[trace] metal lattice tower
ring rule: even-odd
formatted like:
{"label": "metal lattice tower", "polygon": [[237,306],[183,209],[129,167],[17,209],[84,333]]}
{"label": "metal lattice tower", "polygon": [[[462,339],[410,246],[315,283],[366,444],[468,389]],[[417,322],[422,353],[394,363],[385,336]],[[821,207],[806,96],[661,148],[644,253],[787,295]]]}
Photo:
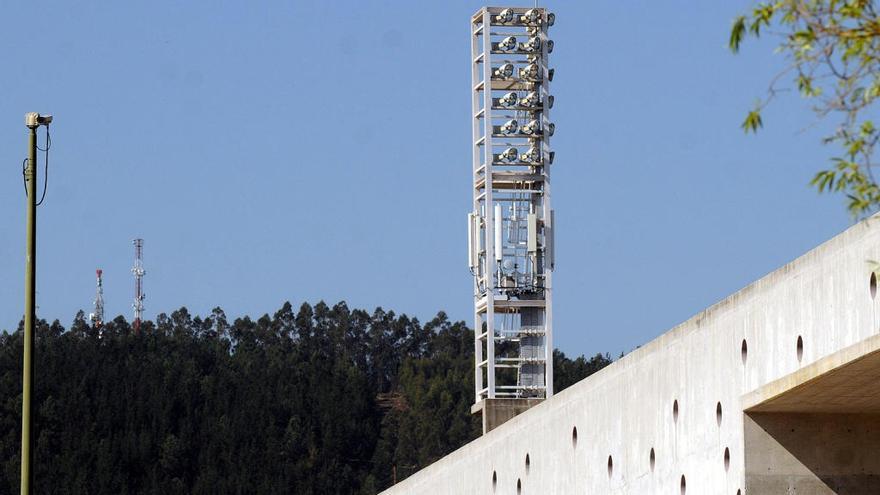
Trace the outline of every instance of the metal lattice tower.
{"label": "metal lattice tower", "polygon": [[143,277],[145,273],[143,266],[143,239],[138,238],[133,240],[135,248],[135,260],[132,272],[135,278],[135,296],[133,304],[134,314],[133,329],[138,332],[143,317],[144,303],[145,295],[143,291]]}
{"label": "metal lattice tower", "polygon": [[542,8],[505,8],[485,7],[472,16],[473,210],[469,215],[469,265],[474,277],[475,323],[475,402],[498,398],[549,398],[553,393],[552,346],[552,272],[554,265],[553,239],[554,217],[550,199],[550,169],[555,155],[548,146],[555,127],[548,119],[554,98],[548,93],[554,70],[548,67],[548,55],[552,52],[553,42],[546,36],[556,17]]}
{"label": "metal lattice tower", "polygon": [[94,301],[94,311],[90,316],[91,321],[96,328],[100,328],[103,324],[104,320],[104,306],[103,293],[102,270],[97,268],[96,273],[96,297]]}

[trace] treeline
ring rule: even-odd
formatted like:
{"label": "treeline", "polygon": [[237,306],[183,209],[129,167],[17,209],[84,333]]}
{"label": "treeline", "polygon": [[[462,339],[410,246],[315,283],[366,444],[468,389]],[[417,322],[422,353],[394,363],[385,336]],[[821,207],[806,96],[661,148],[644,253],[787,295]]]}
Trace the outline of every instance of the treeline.
{"label": "treeline", "polygon": [[[242,494],[265,493],[333,494],[374,494],[480,435],[479,420],[468,413],[473,399],[473,331],[462,322],[450,322],[442,311],[428,323],[380,309],[370,312],[349,309],[345,303],[302,305],[297,312],[288,302],[272,316],[236,319],[231,324],[219,307],[206,317],[191,316],[185,308],[143,323],[137,335],[122,316],[96,330],[79,312],[68,331],[57,321],[37,324],[35,357],[34,454],[35,492],[42,494]],[[0,334],[0,493],[17,493],[19,484],[22,330]],[[557,391],[609,364],[609,356],[570,359],[557,351],[554,356]]]}

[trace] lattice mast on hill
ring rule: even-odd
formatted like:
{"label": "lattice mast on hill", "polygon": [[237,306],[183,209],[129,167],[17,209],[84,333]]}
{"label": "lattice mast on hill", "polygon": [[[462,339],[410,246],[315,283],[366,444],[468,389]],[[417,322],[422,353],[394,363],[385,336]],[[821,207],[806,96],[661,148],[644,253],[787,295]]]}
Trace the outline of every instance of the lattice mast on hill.
{"label": "lattice mast on hill", "polygon": [[96,296],[94,302],[94,312],[89,315],[94,327],[99,328],[103,325],[104,319],[104,306],[103,293],[102,270],[97,268],[96,273]]}
{"label": "lattice mast on hill", "polygon": [[138,238],[133,240],[135,251],[135,260],[132,270],[135,280],[135,295],[133,305],[134,312],[133,329],[138,332],[143,316],[145,295],[143,289],[143,279],[145,272],[143,265],[143,239]]}
{"label": "lattice mast on hill", "polygon": [[552,288],[554,216],[551,208],[550,170],[555,156],[549,145],[555,128],[549,120],[549,110],[554,105],[549,86],[554,71],[548,67],[548,55],[553,51],[553,42],[546,36],[556,17],[542,8],[503,8],[485,7],[471,18],[473,138],[473,210],[469,215],[469,265],[474,277],[475,325],[475,402],[498,398],[549,398],[553,393],[552,342]]}

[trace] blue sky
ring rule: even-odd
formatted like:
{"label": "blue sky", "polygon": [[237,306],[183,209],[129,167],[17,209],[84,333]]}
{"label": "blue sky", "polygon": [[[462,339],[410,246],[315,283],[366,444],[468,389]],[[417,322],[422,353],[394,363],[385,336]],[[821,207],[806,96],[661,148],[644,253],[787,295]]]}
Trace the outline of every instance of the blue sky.
{"label": "blue sky", "polygon": [[[94,269],[104,268],[106,313],[131,318],[133,237],[145,238],[146,317],[185,306],[199,315],[221,305],[230,316],[271,314],[285,302],[347,301],[350,307],[394,309],[427,320],[440,309],[471,322],[471,279],[467,268],[465,216],[470,206],[469,16],[483,4],[470,1],[416,2],[88,2],[13,2],[4,6],[0,34],[4,74],[0,86],[0,208],[0,328],[14,330],[23,309],[24,202],[19,166],[26,153],[25,111],[55,114],[48,195],[39,212],[38,316],[69,324],[78,308],[89,312],[94,292]],[[765,130],[748,137],[738,128],[743,116],[783,63],[768,40],[749,44],[735,57],[725,48],[731,20],[752,1],[698,2],[676,0],[667,2],[631,1],[555,2],[554,51],[554,204],[558,222],[555,285],[555,344],[568,354],[628,351],[834,235],[851,224],[840,197],[817,195],[806,183],[835,150],[820,145],[821,128],[806,128],[814,120],[806,104],[791,94],[764,113]]]}

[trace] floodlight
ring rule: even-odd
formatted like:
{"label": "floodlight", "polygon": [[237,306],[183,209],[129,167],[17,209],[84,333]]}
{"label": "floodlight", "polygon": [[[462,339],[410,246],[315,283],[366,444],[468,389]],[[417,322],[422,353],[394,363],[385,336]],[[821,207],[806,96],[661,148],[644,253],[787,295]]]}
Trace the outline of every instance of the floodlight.
{"label": "floodlight", "polygon": [[520,45],[521,50],[532,53],[537,52],[541,49],[541,42],[539,37],[533,36],[528,39],[528,40]]}
{"label": "floodlight", "polygon": [[523,14],[520,19],[522,23],[529,24],[534,24],[538,23],[540,18],[540,12],[536,9],[530,9]]}
{"label": "floodlight", "polygon": [[531,163],[539,163],[541,156],[540,148],[537,146],[532,146],[528,151],[520,156],[521,161]]}
{"label": "floodlight", "polygon": [[512,63],[506,63],[494,70],[494,76],[505,79],[512,76],[514,71],[514,67]]}
{"label": "floodlight", "polygon": [[539,75],[539,68],[537,64],[533,63],[519,69],[519,77],[522,79],[538,79]]}
{"label": "floodlight", "polygon": [[518,155],[518,150],[514,147],[509,147],[500,154],[499,157],[502,161],[512,162],[516,160]]}
{"label": "floodlight", "polygon": [[511,119],[502,125],[500,128],[501,133],[507,135],[515,134],[519,128],[518,123],[515,119]]}
{"label": "floodlight", "polygon": [[531,135],[535,135],[540,133],[540,123],[537,119],[533,119],[523,126],[521,130],[522,134]]}
{"label": "floodlight", "polygon": [[521,101],[522,106],[529,107],[537,107],[540,102],[539,97],[537,92],[533,91],[527,94]]}
{"label": "floodlight", "polygon": [[517,45],[517,40],[515,36],[508,36],[498,43],[497,48],[501,51],[508,52],[516,49]]}
{"label": "floodlight", "polygon": [[499,99],[499,105],[506,107],[511,107],[515,106],[518,102],[518,96],[516,92],[509,92]]}
{"label": "floodlight", "polygon": [[514,13],[512,9],[507,8],[502,10],[495,18],[496,22],[504,24],[507,24],[512,22],[514,18]]}

